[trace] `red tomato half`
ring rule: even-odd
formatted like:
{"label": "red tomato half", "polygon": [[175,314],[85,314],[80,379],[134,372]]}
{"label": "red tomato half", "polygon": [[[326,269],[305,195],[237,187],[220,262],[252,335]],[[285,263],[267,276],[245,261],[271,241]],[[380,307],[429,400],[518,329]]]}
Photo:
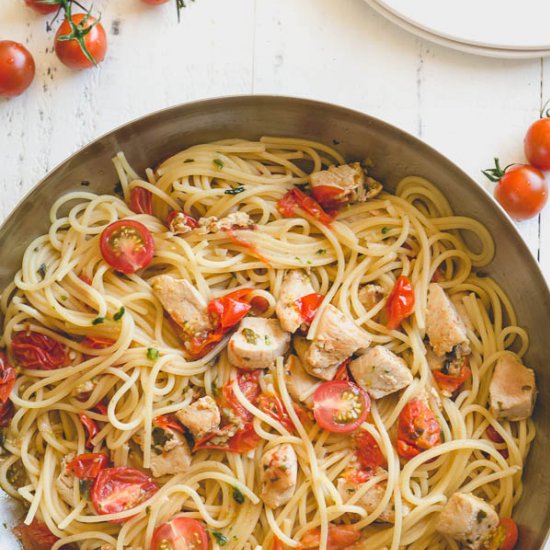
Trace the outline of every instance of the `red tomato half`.
{"label": "red tomato half", "polygon": [[39,13],[44,15],[56,12],[60,8],[60,4],[46,4],[42,3],[42,0],[25,0],[25,4],[30,7],[35,11]]}
{"label": "red tomato half", "polygon": [[524,149],[526,157],[530,164],[541,171],[546,171],[550,170],[550,118],[541,118],[533,123],[529,128],[524,139]]}
{"label": "red tomato half", "polygon": [[[434,377],[437,382],[440,389],[449,393],[453,393],[461,387],[463,383],[471,377],[471,369],[465,364],[461,369],[459,373],[454,375],[449,374],[445,374],[441,371],[437,370],[432,371]],[[469,365],[469,361],[468,357],[464,357],[464,358]]]}
{"label": "red tomato half", "polygon": [[93,445],[92,441],[99,431],[97,424],[91,417],[84,413],[79,413],[79,418],[87,433],[86,447],[92,449]]}
{"label": "red tomato half", "polygon": [[51,532],[45,523],[35,518],[30,525],[27,525],[23,522],[19,523],[14,530],[15,535],[21,540],[23,548],[30,550],[51,550],[52,546],[60,539]]}
{"label": "red tomato half", "polygon": [[257,258],[269,267],[271,266],[269,260],[262,254],[260,252],[256,246],[250,242],[242,238],[236,234],[234,230],[230,229],[224,229],[225,233],[233,243],[243,247],[248,250],[251,254]]}
{"label": "red tomato half", "polygon": [[324,185],[320,185],[318,186],[314,186],[311,191],[312,195],[322,207],[331,210],[337,209],[347,204],[351,191],[337,187]]}
{"label": "red tomato half", "polygon": [[184,434],[185,430],[183,426],[172,413],[168,415],[164,415],[158,416],[154,418],[154,423],[158,426],[164,429],[168,430],[172,430]]}
{"label": "red tomato half", "polygon": [[387,327],[392,330],[399,328],[403,320],[410,316],[414,311],[415,301],[414,290],[409,279],[404,276],[400,276],[396,281],[392,290],[387,298],[386,309],[388,320]]}
{"label": "red tomato half", "polygon": [[422,452],[440,444],[441,440],[440,435],[441,430],[438,422],[433,412],[423,400],[419,399],[413,399],[405,405],[399,416],[397,435],[397,451],[400,456],[407,459],[413,458]]}
{"label": "red tomato half", "polygon": [[[327,543],[327,550],[344,550],[359,540],[361,536],[360,531],[352,525],[337,525],[329,524]],[[316,528],[306,532],[302,537],[300,541],[300,550],[318,550],[320,543],[320,528]]]}
{"label": "red tomato half", "polygon": [[99,474],[109,463],[109,457],[103,453],[86,453],[78,455],[71,461],[67,464],[67,470],[73,473],[78,479],[95,479]]}
{"label": "red tomato half", "polygon": [[297,208],[300,208],[322,224],[329,226],[332,221],[334,216],[324,211],[318,202],[297,188],[293,188],[286,193],[277,203],[277,207],[279,211],[284,217],[289,218],[295,217]]}
{"label": "red tomato half", "polygon": [[276,395],[263,393],[258,397],[258,408],[262,411],[281,424],[285,429],[291,433],[295,432],[295,427],[284,406],[280,398]]}
{"label": "red tomato half", "polygon": [[188,229],[194,229],[198,227],[198,222],[191,216],[182,211],[173,210],[169,213],[166,219],[166,224],[170,231],[176,234],[182,233],[186,233]]}
{"label": "red tomato half", "polygon": [[310,325],[312,322],[324,298],[322,294],[317,293],[313,293],[302,297],[298,299],[294,302],[295,306],[298,310],[302,319],[305,324]]}
{"label": "red tomato half", "polygon": [[4,404],[0,404],[0,427],[5,427],[9,426],[9,424],[15,413],[15,408],[11,400],[8,399]]}
{"label": "red tomato half", "polygon": [[34,79],[35,71],[35,65],[33,57],[27,49],[21,44],[8,40],[0,41],[0,97],[12,97],[17,96],[24,92],[30,85]]}
{"label": "red tomato half", "polygon": [[273,545],[272,550],[284,550],[283,544],[281,542],[276,535],[273,538]]}
{"label": "red tomato half", "polygon": [[487,550],[513,550],[517,544],[519,536],[518,532],[518,528],[515,522],[512,518],[502,518],[491,540],[486,545]]}
{"label": "red tomato half", "polygon": [[368,395],[363,389],[351,382],[342,380],[343,381],[330,381],[322,383],[313,394],[314,404],[313,412],[316,422],[324,429],[333,432],[351,432],[361,425],[366,419],[370,410],[370,399]]}
{"label": "red tomato half", "polygon": [[97,337],[91,336],[87,336],[79,343],[83,346],[92,349],[104,349],[110,347],[116,343],[116,340],[108,338]]}
{"label": "red tomato half", "polygon": [[138,214],[147,214],[151,215],[153,213],[152,206],[152,193],[148,190],[141,187],[136,187],[131,190],[130,197],[130,207],[132,211]]}
{"label": "red tomato half", "polygon": [[[102,515],[117,513],[131,509],[148,500],[159,490],[158,486],[151,478],[141,471],[133,468],[123,467],[115,467],[102,469],[93,485],[91,493],[92,503],[97,514]],[[112,520],[113,523],[121,523],[130,518]]]}
{"label": "red tomato half", "polygon": [[386,467],[387,463],[385,456],[383,455],[379,446],[373,436],[368,431],[362,431],[355,435],[356,451],[359,462],[362,469],[374,472],[380,467]]}
{"label": "red tomato half", "polygon": [[[485,432],[488,438],[495,443],[500,444],[504,443],[505,441],[496,429],[491,425],[489,425]],[[498,449],[499,452],[506,460],[509,456],[509,452],[507,448],[501,448],[503,449]]]}
{"label": "red tomato half", "polygon": [[16,375],[15,370],[9,363],[5,353],[0,352],[0,404],[4,404],[6,403],[13,388],[15,384],[16,379]]}
{"label": "red tomato half", "polygon": [[208,538],[206,530],[202,522],[192,518],[182,517],[178,517],[162,524],[155,529],[152,540],[150,550],[208,550]]}
{"label": "red tomato half", "polygon": [[67,348],[61,343],[46,335],[35,332],[27,331],[23,331],[15,334],[12,339],[12,351],[17,362],[21,367],[29,369],[48,370],[53,370],[58,368],[67,366],[70,362]]}
{"label": "red tomato half", "polygon": [[85,69],[90,68],[104,60],[107,49],[107,37],[102,24],[95,18],[84,13],[78,13],[71,16],[73,24],[78,28],[77,32],[82,36],[86,48],[94,61],[90,60],[83,51],[79,41],[75,39],[63,40],[63,37],[70,35],[73,31],[68,19],[65,19],[56,32],[55,41],[55,52],[61,62],[71,69]]}
{"label": "red tomato half", "polygon": [[142,224],[134,220],[124,219],[112,223],[105,228],[102,233],[100,239],[100,247],[101,253],[105,261],[116,270],[126,274],[131,274],[149,265],[154,255],[154,242],[151,232]]}

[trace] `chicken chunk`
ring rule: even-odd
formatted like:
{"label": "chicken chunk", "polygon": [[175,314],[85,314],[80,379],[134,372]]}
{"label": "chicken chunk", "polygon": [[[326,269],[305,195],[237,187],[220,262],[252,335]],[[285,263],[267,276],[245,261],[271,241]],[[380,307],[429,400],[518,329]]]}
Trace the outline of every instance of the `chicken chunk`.
{"label": "chicken chunk", "polygon": [[274,447],[263,454],[260,467],[261,469],[260,475],[262,486],[261,497],[265,504],[271,508],[276,508],[287,503],[293,496],[296,488],[297,478],[297,457],[292,445],[285,443]]}
{"label": "chicken chunk", "polygon": [[460,493],[455,493],[450,498],[441,512],[436,523],[436,530],[445,536],[455,540],[470,549],[477,550],[482,548],[484,542],[499,523],[499,516],[490,504],[472,494]]}
{"label": "chicken chunk", "polygon": [[208,331],[211,327],[210,321],[207,309],[207,303],[203,297],[187,280],[181,279],[177,279],[169,275],[158,275],[149,281],[155,295],[159,300],[164,308],[176,323],[180,325],[187,334],[195,334]]}
{"label": "chicken chunk", "polygon": [[73,507],[75,506],[74,491],[74,483],[76,478],[73,473],[67,470],[67,466],[74,458],[74,453],[70,453],[62,458],[61,463],[61,470],[55,481],[55,486],[62,500],[68,505]]}
{"label": "chicken chunk", "polygon": [[232,229],[246,229],[253,228],[255,225],[246,212],[233,212],[224,217],[220,218],[215,216],[203,217],[198,220],[199,227],[198,231],[203,234],[214,233],[225,230]]}
{"label": "chicken chunk", "polygon": [[452,351],[454,347],[460,345],[465,353],[469,352],[469,344],[466,332],[466,328],[455,307],[441,286],[436,283],[430,283],[428,290],[428,294],[426,318],[426,331],[435,353],[440,356]]}
{"label": "chicken chunk", "polygon": [[501,356],[497,361],[489,388],[489,396],[491,412],[496,418],[514,421],[526,419],[532,415],[537,392],[534,371],[525,367],[512,353]]}
{"label": "chicken chunk", "polygon": [[298,351],[295,342],[295,347],[306,371],[314,376],[327,380],[332,380],[340,364],[358,350],[367,348],[370,342],[370,337],[367,332],[360,328],[333,305],[329,304],[323,313],[318,326],[316,336],[306,350]]}
{"label": "chicken chunk", "polygon": [[276,308],[276,314],[284,330],[293,333],[302,325],[303,320],[295,304],[296,300],[310,294],[314,293],[309,276],[304,272],[300,270],[290,270],[284,277],[280,290]]}
{"label": "chicken chunk", "polygon": [[357,383],[365,389],[373,399],[379,399],[402,389],[411,384],[413,377],[404,360],[383,346],[379,345],[370,348],[362,355],[350,362],[349,367],[352,374]]}
{"label": "chicken chunk", "polygon": [[465,292],[460,292],[452,295],[450,299],[455,307],[458,314],[467,330],[474,332],[475,328],[471,319],[464,304],[463,299],[469,294]]}
{"label": "chicken chunk", "polygon": [[209,433],[219,428],[220,420],[220,411],[214,399],[209,396],[204,396],[187,406],[183,409],[176,412],[176,416],[181,423],[188,428],[196,440],[201,439]]}
{"label": "chicken chunk", "polygon": [[304,403],[309,408],[313,408],[313,394],[316,388],[319,384],[319,380],[313,377],[307,373],[298,357],[294,355],[290,355],[285,365],[285,379],[286,387],[291,397],[296,401]]}
{"label": "chicken chunk", "polygon": [[[356,504],[363,507],[369,513],[373,512],[378,506],[385,495],[387,486],[386,482],[379,482],[370,489],[358,500]],[[337,481],[337,489],[345,504],[360,488],[362,484],[356,484],[341,477]],[[391,498],[387,505],[378,516],[377,520],[382,522],[395,523],[395,510]],[[404,514],[409,513],[409,509],[404,503],[402,509]]]}
{"label": "chicken chunk", "polygon": [[[159,427],[155,427],[152,432],[151,458],[150,467],[153,477],[161,477],[165,475],[173,475],[186,472],[189,468],[191,463],[191,453],[188,445],[183,435],[172,430]],[[141,434],[133,436],[143,449],[144,443],[143,438]]]}
{"label": "chicken chunk", "polygon": [[385,293],[384,288],[379,285],[373,284],[367,284],[360,289],[358,295],[359,300],[368,311],[375,307],[384,297]]}
{"label": "chicken chunk", "polygon": [[278,320],[271,319],[247,317],[241,321],[239,328],[231,337],[228,344],[228,359],[236,367],[247,369],[263,369],[271,367],[277,358],[285,354],[288,349],[290,341],[290,334],[281,328]]}

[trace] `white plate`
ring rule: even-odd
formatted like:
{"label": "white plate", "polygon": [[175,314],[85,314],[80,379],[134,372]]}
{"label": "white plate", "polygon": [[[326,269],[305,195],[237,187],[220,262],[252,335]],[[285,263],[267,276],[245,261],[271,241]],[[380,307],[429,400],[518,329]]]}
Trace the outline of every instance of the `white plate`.
{"label": "white plate", "polygon": [[550,49],[550,34],[549,30],[550,12],[550,1],[544,0],[378,0],[380,5],[402,19],[426,31],[450,40],[476,46],[516,50],[543,50]]}
{"label": "white plate", "polygon": [[495,47],[491,47],[472,45],[459,41],[449,39],[425,30],[416,26],[383,7],[379,0],[365,0],[373,9],[391,21],[405,30],[425,39],[440,45],[467,53],[490,57],[512,59],[525,59],[545,57],[550,55],[550,48],[537,50],[533,49],[503,49]]}

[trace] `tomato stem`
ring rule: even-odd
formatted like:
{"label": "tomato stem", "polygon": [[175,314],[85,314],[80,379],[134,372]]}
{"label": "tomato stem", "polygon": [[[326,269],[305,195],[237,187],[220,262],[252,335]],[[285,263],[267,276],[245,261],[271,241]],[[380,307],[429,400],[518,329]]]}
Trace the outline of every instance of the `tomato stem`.
{"label": "tomato stem", "polygon": [[[176,0],[177,13],[178,23],[181,21],[181,10],[186,7],[185,0]],[[193,2],[196,0],[192,0]]]}
{"label": "tomato stem", "polygon": [[518,163],[511,163],[504,167],[504,169],[501,168],[499,159],[494,157],[495,167],[490,169],[482,170],[482,173],[492,182],[498,182],[510,167]]}
{"label": "tomato stem", "polygon": [[550,118],[550,109],[547,109],[548,104],[550,103],[550,99],[548,99],[544,104],[541,109],[539,118],[541,119],[546,118]]}

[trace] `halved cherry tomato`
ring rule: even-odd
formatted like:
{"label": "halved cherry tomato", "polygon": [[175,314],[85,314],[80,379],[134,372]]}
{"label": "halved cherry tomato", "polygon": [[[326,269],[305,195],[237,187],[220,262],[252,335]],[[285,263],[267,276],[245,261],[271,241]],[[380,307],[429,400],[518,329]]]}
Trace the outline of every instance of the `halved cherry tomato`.
{"label": "halved cherry tomato", "polygon": [[[251,371],[240,369],[237,374],[237,383],[243,395],[251,404],[256,405],[259,397],[261,393],[261,389],[259,383],[259,378],[262,371],[258,369]],[[243,419],[248,421],[252,420],[253,416],[250,412],[241,405],[234,393],[232,386],[232,381],[229,381],[222,389],[220,400],[221,408],[227,407],[231,408],[235,414],[239,415]]]}
{"label": "halved cherry tomato", "polygon": [[[490,440],[498,444],[504,443],[505,441],[495,428],[491,424],[487,428],[485,433]],[[507,448],[502,448],[504,449],[499,449],[499,453],[506,459],[509,455],[509,452]]]}
{"label": "halved cherry tomato", "polygon": [[333,210],[342,207],[348,203],[351,192],[350,190],[343,189],[339,187],[324,185],[317,186],[313,186],[311,191],[312,195],[322,207],[329,210]]}
{"label": "halved cherry tomato", "polygon": [[79,343],[83,346],[92,349],[104,349],[110,347],[116,343],[116,340],[108,338],[99,337],[91,336],[87,336]]}
{"label": "halved cherry tomato", "polygon": [[400,276],[396,281],[392,290],[387,298],[386,309],[388,320],[387,327],[392,330],[399,328],[403,320],[410,316],[414,311],[415,301],[414,290],[408,277]]}
{"label": "halved cherry tomato", "polygon": [[34,79],[35,71],[35,63],[33,58],[29,51],[21,44],[10,40],[2,40],[0,43],[0,97],[12,97],[17,96],[24,92],[30,85]]}
{"label": "halved cherry tomato", "polygon": [[44,15],[56,12],[60,8],[60,4],[44,4],[42,0],[24,0],[26,5],[33,9],[35,11],[39,13]]}
{"label": "halved cherry tomato", "polygon": [[[222,429],[207,435],[202,439],[195,443],[193,450],[195,451],[203,449],[222,450],[227,452],[244,453],[249,451],[257,447],[261,440],[260,436],[255,432],[252,422],[245,422],[235,435],[231,436],[226,439],[223,437],[225,433],[229,434],[234,432],[234,427],[230,425],[226,425]],[[219,440],[218,442],[212,442],[213,438]]]}
{"label": "halved cherry tomato", "polygon": [[93,446],[92,440],[99,432],[99,428],[94,420],[85,413],[79,413],[79,418],[81,422],[86,429],[87,435],[86,447],[91,449]]}
{"label": "halved cherry tomato", "polygon": [[313,293],[297,299],[294,304],[300,314],[303,321],[306,325],[310,325],[312,322],[324,298],[322,294],[317,293]]}
{"label": "halved cherry tomato", "polygon": [[178,517],[160,525],[155,529],[151,543],[150,550],[208,550],[208,537],[204,524],[195,519],[186,517]]}
{"label": "halved cherry tomato", "polygon": [[184,434],[185,430],[183,426],[177,419],[174,414],[164,415],[158,416],[154,418],[154,423],[158,426],[164,429],[171,430]]}
{"label": "halved cherry tomato", "polygon": [[399,455],[404,458],[410,459],[424,451],[440,444],[441,440],[440,431],[440,426],[433,412],[423,400],[419,399],[413,399],[405,405],[399,416],[397,435],[397,450]]}
{"label": "halved cherry tomato", "polygon": [[84,453],[77,456],[67,464],[67,470],[73,473],[78,479],[95,479],[99,474],[109,463],[109,457],[103,453]]}
{"label": "halved cherry tomato", "polygon": [[285,429],[291,433],[295,432],[295,427],[284,406],[281,400],[277,395],[262,393],[258,399],[258,408],[275,420],[279,422]]}
{"label": "halved cherry tomato", "polygon": [[351,361],[351,357],[341,363],[333,379],[334,380],[342,380],[354,382],[355,381],[351,378],[348,366]]}
{"label": "halved cherry tomato", "polygon": [[513,550],[517,544],[519,535],[518,534],[518,526],[512,518],[501,518],[498,526],[491,540],[486,545],[487,550]]}
{"label": "halved cherry tomato", "polygon": [[70,362],[67,348],[62,344],[56,340],[46,335],[35,332],[27,331],[23,331],[15,334],[12,340],[12,351],[17,362],[21,367],[29,369],[48,370],[53,370],[62,367],[67,366]]}
{"label": "halved cherry tomato", "polygon": [[333,381],[321,383],[313,395],[314,405],[313,411],[315,419],[320,426],[327,431],[344,433],[353,431],[365,421],[370,410],[370,398],[364,390],[352,382],[346,381]]}
{"label": "halved cherry tomato", "polygon": [[369,471],[373,473],[379,468],[387,466],[387,461],[374,437],[368,431],[361,431],[355,435],[356,451],[359,463],[362,469]]}
{"label": "halved cherry tomato", "polygon": [[15,413],[15,408],[11,400],[8,399],[4,404],[0,404],[0,427],[5,427],[9,426],[9,424]]}
{"label": "halved cherry tomato", "polygon": [[[237,235],[234,230],[230,229],[224,229],[225,234],[229,237],[232,242],[250,251],[250,253],[261,261],[269,267],[271,266],[269,260],[262,254],[260,252],[257,247],[253,244]],[[250,229],[247,230],[250,231]]]}
{"label": "halved cherry tomato", "polygon": [[433,376],[437,382],[440,389],[450,393],[454,393],[466,381],[471,377],[471,369],[467,366],[463,366],[457,375],[446,374],[441,371],[437,370],[432,371]]}
{"label": "halved cherry tomato", "polygon": [[152,204],[152,193],[148,190],[141,187],[135,187],[131,190],[130,197],[130,207],[132,211],[138,214],[147,214],[151,215],[153,213]]}
{"label": "halved cherry tomato", "polygon": [[536,121],[529,127],[524,140],[524,149],[526,157],[530,164],[541,171],[546,171],[550,170],[550,118],[545,117]]}
{"label": "halved cherry tomato", "polygon": [[13,388],[15,384],[16,379],[16,375],[15,370],[10,364],[5,353],[0,352],[0,404],[4,404],[6,403]]}
{"label": "halved cherry tomato", "polygon": [[284,217],[289,218],[295,217],[297,208],[300,208],[324,225],[330,226],[334,216],[328,213],[312,198],[297,188],[293,188],[286,193],[277,203],[277,207],[279,211]]}
{"label": "halved cherry tomato", "polygon": [[93,59],[93,61],[86,56],[78,40],[74,39],[63,39],[73,33],[73,29],[68,19],[65,19],[58,29],[55,36],[55,52],[60,61],[68,67],[72,69],[85,69],[93,67],[103,61],[105,57],[107,49],[107,36],[103,26],[96,18],[86,13],[78,13],[71,16],[72,23],[77,29],[77,34],[81,35],[86,48]]}
{"label": "halved cherry tomato", "polygon": [[60,539],[52,533],[45,523],[35,517],[29,526],[22,522],[20,522],[14,529],[15,535],[21,540],[23,548],[30,550],[51,550],[52,546]]}
{"label": "halved cherry tomato", "polygon": [[182,211],[174,210],[169,213],[166,219],[166,224],[169,230],[176,234],[181,233],[186,233],[190,229],[194,229],[198,227],[198,223],[196,219]]}
{"label": "halved cherry tomato", "polygon": [[[327,542],[327,550],[344,550],[359,540],[361,536],[360,531],[352,525],[339,525],[329,524]],[[300,550],[318,550],[320,543],[320,528],[316,528],[306,532],[302,537],[300,541]]]}
{"label": "halved cherry tomato", "polygon": [[[103,515],[117,513],[131,509],[148,500],[159,490],[159,486],[148,476],[140,470],[126,467],[116,467],[102,469],[92,486],[91,497],[93,506],[97,514]],[[111,520],[112,523],[121,523],[130,518]]]}
{"label": "halved cherry tomato", "polygon": [[116,270],[126,274],[131,274],[149,265],[153,257],[155,247],[152,235],[148,229],[142,224],[134,220],[124,219],[112,223],[105,228],[102,233],[100,239],[100,248],[102,256],[107,263]]}

